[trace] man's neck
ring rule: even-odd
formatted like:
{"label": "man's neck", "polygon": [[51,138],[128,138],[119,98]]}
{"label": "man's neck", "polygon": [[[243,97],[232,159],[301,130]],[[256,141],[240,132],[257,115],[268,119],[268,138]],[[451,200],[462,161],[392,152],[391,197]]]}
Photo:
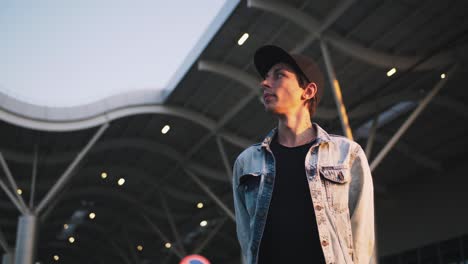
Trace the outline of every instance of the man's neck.
{"label": "man's neck", "polygon": [[312,125],[309,113],[307,112],[305,113],[304,112],[294,115],[287,115],[279,117],[278,128],[278,142],[282,145],[288,147],[293,147],[302,145],[306,144],[310,142],[316,138],[316,132]]}

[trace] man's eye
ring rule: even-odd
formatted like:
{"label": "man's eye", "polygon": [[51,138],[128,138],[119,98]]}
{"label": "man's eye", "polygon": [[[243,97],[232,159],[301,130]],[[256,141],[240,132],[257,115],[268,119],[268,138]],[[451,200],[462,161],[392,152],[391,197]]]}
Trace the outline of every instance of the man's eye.
{"label": "man's eye", "polygon": [[283,73],[279,72],[275,74],[275,77],[278,78],[282,77],[285,75]]}

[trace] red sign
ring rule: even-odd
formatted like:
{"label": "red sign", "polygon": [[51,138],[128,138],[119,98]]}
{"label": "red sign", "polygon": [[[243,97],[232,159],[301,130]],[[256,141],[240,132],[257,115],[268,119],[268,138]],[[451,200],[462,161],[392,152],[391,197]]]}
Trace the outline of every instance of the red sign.
{"label": "red sign", "polygon": [[204,257],[199,255],[193,254],[195,255],[191,255],[187,256],[181,260],[180,264],[210,264],[210,262]]}

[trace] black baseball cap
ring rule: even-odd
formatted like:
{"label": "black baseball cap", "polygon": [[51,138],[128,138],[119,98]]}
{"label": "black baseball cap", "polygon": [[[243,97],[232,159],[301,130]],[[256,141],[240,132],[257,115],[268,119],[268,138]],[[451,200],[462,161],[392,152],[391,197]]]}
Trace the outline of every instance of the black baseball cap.
{"label": "black baseball cap", "polygon": [[291,54],[279,47],[272,45],[265,45],[256,50],[254,57],[254,63],[257,70],[261,77],[264,78],[273,65],[279,63],[285,63],[291,66],[297,73],[302,75],[310,82],[314,82],[317,86],[317,103],[322,98],[324,86],[324,78],[321,70],[312,58],[299,54]]}

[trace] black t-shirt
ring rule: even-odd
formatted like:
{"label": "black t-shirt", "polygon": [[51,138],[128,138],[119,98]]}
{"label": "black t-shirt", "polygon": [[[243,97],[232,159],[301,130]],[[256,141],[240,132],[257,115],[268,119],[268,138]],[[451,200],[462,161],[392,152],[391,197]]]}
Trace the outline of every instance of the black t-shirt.
{"label": "black t-shirt", "polygon": [[280,145],[275,137],[270,146],[275,158],[276,164],[276,171],[275,180],[272,198],[269,209],[264,232],[262,238],[259,253],[259,264],[313,263],[317,264],[325,262],[319,239],[316,220],[311,198],[305,170],[305,157],[313,142],[305,145],[290,148]]}

